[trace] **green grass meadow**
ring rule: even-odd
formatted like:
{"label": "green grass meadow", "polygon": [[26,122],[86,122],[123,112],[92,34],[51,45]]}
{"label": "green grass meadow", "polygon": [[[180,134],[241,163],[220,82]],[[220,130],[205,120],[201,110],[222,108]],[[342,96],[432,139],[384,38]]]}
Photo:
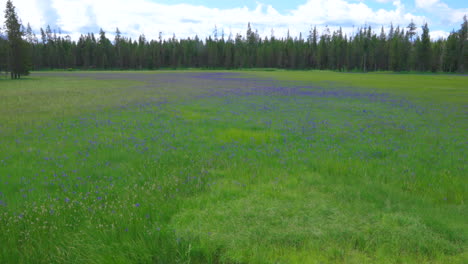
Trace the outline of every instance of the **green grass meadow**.
{"label": "green grass meadow", "polygon": [[468,261],[467,159],[468,151],[468,76],[453,75],[370,73],[342,73],[315,71],[257,71],[225,72],[203,71],[159,71],[155,72],[57,72],[37,73],[18,81],[0,79],[0,263],[449,263],[462,264]]}

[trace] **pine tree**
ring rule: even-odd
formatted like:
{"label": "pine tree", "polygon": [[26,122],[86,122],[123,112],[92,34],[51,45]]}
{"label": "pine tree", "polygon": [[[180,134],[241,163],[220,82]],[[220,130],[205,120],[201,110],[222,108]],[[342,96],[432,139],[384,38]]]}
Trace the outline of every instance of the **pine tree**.
{"label": "pine tree", "polygon": [[148,66],[147,60],[149,59],[146,53],[146,45],[147,43],[146,38],[144,34],[143,34],[139,36],[138,43],[138,48],[137,52],[138,60],[138,68],[140,69],[147,68]]}
{"label": "pine tree", "polygon": [[458,33],[459,38],[459,42],[458,46],[459,56],[460,60],[458,66],[458,71],[460,72],[464,72],[467,70],[468,66],[468,20],[466,14],[463,18],[463,22],[461,26],[461,28]]}
{"label": "pine tree", "polygon": [[458,33],[454,32],[452,32],[447,39],[445,45],[445,49],[443,57],[443,71],[449,72],[453,72],[457,71],[459,62],[458,51],[457,47],[459,42],[459,38]]}
{"label": "pine tree", "polygon": [[19,79],[21,75],[25,75],[29,74],[30,60],[27,50],[27,44],[22,38],[24,33],[21,29],[21,24],[16,13],[15,8],[11,1],[8,0],[6,5],[5,14],[5,25],[7,32],[7,37],[9,44],[9,68],[11,75],[11,79]]}
{"label": "pine tree", "polygon": [[29,23],[28,23],[26,28],[23,33],[24,33],[25,39],[26,40],[24,53],[25,51],[26,53],[25,61],[28,65],[29,69],[33,69],[32,59],[34,55],[35,49],[34,49],[36,42],[37,44],[37,39],[33,32],[31,27]]}
{"label": "pine tree", "polygon": [[329,52],[328,52],[330,44],[330,31],[328,27],[326,27],[320,38],[320,40],[318,46],[318,65],[322,70],[328,68],[329,58]]}
{"label": "pine tree", "polygon": [[435,72],[440,71],[442,71],[442,65],[444,46],[444,41],[441,39],[440,39],[433,43],[432,44],[432,63],[431,61],[432,66],[431,71]]}
{"label": "pine tree", "polygon": [[37,39],[34,33],[33,32],[31,27],[29,23],[28,22],[25,34],[27,42],[31,44],[37,44]]}
{"label": "pine tree", "polygon": [[408,31],[407,29],[407,36],[410,41],[413,41],[414,36],[417,34],[416,31],[417,28],[415,23],[414,23],[412,19],[410,23],[407,27]]}
{"label": "pine tree", "polygon": [[0,26],[0,73],[3,71],[7,72],[8,68],[8,43],[6,34],[3,33]]}
{"label": "pine tree", "polygon": [[98,51],[97,53],[99,57],[98,60],[98,66],[101,68],[106,69],[111,67],[111,62],[113,61],[112,56],[112,45],[109,39],[107,39],[105,32],[101,29],[100,28],[98,47]]}
{"label": "pine tree", "polygon": [[316,69],[318,65],[317,60],[318,60],[317,55],[318,57],[318,48],[317,50],[318,44],[318,32],[316,28],[316,26],[314,26],[314,28],[310,30],[308,40],[310,47],[310,55],[309,64],[312,68]]}
{"label": "pine tree", "polygon": [[256,54],[256,46],[258,41],[258,37],[256,33],[252,30],[250,22],[249,21],[246,34],[247,46],[246,66],[250,68],[254,66]]}
{"label": "pine tree", "polygon": [[389,58],[388,56],[389,62],[388,61],[389,67],[389,69],[393,71],[400,71],[404,70],[403,68],[403,64],[402,45],[402,38],[400,32],[400,30],[398,26],[394,30],[393,25],[390,29],[389,37],[391,37],[389,40],[389,46],[388,44],[389,52]]}
{"label": "pine tree", "polygon": [[425,23],[422,28],[422,30],[421,41],[418,49],[419,69],[419,70],[424,71],[430,70],[432,67],[431,63],[432,59],[431,44],[430,40],[429,29],[427,23]]}
{"label": "pine tree", "polygon": [[114,41],[115,59],[115,61],[114,66],[119,68],[121,69],[123,68],[122,49],[122,40],[121,33],[119,29],[120,28],[116,28],[115,36]]}
{"label": "pine tree", "polygon": [[376,50],[377,56],[376,61],[377,59],[377,70],[386,70],[388,69],[387,58],[388,56],[387,43],[385,31],[383,26],[382,26],[380,35],[379,36]]}

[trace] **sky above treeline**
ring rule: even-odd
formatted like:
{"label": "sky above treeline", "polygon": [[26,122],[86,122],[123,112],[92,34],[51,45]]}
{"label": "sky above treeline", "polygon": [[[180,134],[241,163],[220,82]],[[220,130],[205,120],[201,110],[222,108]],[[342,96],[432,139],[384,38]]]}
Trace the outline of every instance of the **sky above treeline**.
{"label": "sky above treeline", "polygon": [[[468,15],[468,1],[456,0],[294,0],[244,0],[230,1],[208,0],[59,0],[12,0],[24,25],[29,23],[37,34],[40,28],[50,25],[52,29],[76,39],[81,35],[89,32],[98,33],[101,27],[111,38],[117,26],[125,36],[136,38],[143,33],[147,39],[157,39],[161,31],[163,38],[173,37],[182,38],[198,36],[202,38],[213,36],[216,26],[219,38],[224,34],[225,38],[238,33],[244,35],[249,21],[262,37],[273,35],[278,38],[286,36],[288,29],[291,36],[297,36],[301,33],[306,38],[311,27],[316,26],[321,33],[327,25],[331,32],[341,26],[346,34],[351,34],[364,25],[371,25],[377,33],[383,25],[388,30],[390,24],[406,27],[412,19],[419,28],[423,23],[428,22],[432,38],[446,37],[453,29],[459,30],[464,15]],[[0,9],[3,15],[7,0],[0,0]]]}

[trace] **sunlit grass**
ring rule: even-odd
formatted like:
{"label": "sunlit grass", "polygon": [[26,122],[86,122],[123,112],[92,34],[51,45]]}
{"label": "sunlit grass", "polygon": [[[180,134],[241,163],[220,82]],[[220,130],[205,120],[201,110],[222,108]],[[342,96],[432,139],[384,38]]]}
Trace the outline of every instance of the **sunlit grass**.
{"label": "sunlit grass", "polygon": [[225,73],[188,71],[190,72],[83,73],[82,77],[50,73],[18,81],[0,80],[0,244],[0,263],[385,263],[464,263],[467,258],[466,157],[466,89],[464,76],[372,74],[344,74],[328,72],[267,72]]}
{"label": "sunlit grass", "polygon": [[462,105],[466,105],[468,101],[468,86],[466,82],[467,76],[448,74],[418,74],[380,73],[338,73],[327,71],[313,71],[305,73],[302,71],[276,71],[274,72],[259,72],[251,73],[257,76],[268,77],[284,80],[307,81],[311,81],[318,84],[330,87],[345,86],[357,88],[362,87],[379,92],[387,92],[396,95],[406,96],[414,100],[426,102],[446,103],[453,103]]}

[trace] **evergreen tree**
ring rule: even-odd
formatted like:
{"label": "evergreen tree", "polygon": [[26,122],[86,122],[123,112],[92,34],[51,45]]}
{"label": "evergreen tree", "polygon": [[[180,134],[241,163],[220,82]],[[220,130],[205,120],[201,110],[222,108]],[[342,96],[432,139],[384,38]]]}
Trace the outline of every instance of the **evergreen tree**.
{"label": "evergreen tree", "polygon": [[326,27],[323,33],[320,38],[320,40],[318,46],[318,65],[320,69],[327,69],[329,65],[329,52],[328,52],[330,40],[330,31],[328,27]]}
{"label": "evergreen tree", "polygon": [[19,79],[21,75],[25,75],[29,74],[30,60],[27,50],[27,44],[22,38],[24,33],[21,29],[21,24],[16,13],[15,8],[11,1],[8,0],[6,5],[5,14],[5,25],[7,32],[7,37],[9,44],[9,70],[11,74],[11,79]]}
{"label": "evergreen tree", "polygon": [[432,62],[431,44],[430,40],[429,29],[427,23],[425,23],[422,28],[422,32],[421,39],[418,49],[418,53],[419,65],[418,69],[422,71],[425,71],[433,69],[432,68],[431,62]]}
{"label": "evergreen tree", "polygon": [[443,54],[444,48],[444,41],[441,39],[439,39],[439,40],[433,43],[432,44],[432,49],[431,47],[432,53],[432,59],[431,64],[432,66],[431,71],[434,72],[442,71]]}
{"label": "evergreen tree", "polygon": [[458,71],[461,72],[465,72],[468,68],[468,20],[466,14],[463,18],[463,22],[461,26],[461,28],[458,33],[459,38],[458,51],[458,55],[460,59],[458,65]]}
{"label": "evergreen tree", "polygon": [[245,65],[250,68],[253,67],[256,60],[255,58],[256,56],[256,47],[258,40],[258,35],[252,30],[250,22],[249,22],[247,28],[246,36],[247,46],[247,53]]}
{"label": "evergreen tree", "polygon": [[123,68],[123,63],[121,51],[122,47],[122,40],[121,33],[119,29],[120,28],[116,28],[115,36],[114,41],[115,58],[114,67],[121,68],[119,69]]}
{"label": "evergreen tree", "polygon": [[459,36],[457,32],[452,32],[447,39],[445,46],[445,48],[443,58],[443,71],[450,72],[454,72],[458,70],[459,59],[458,54],[458,47],[460,40],[459,41]]}
{"label": "evergreen tree", "polygon": [[388,56],[389,62],[388,61],[389,66],[389,70],[396,71],[400,71],[404,70],[404,55],[402,52],[403,50],[402,45],[404,44],[402,40],[402,34],[400,34],[400,28],[398,27],[394,29],[392,25],[390,30],[389,37],[390,37],[389,42],[389,58]]}
{"label": "evergreen tree", "polygon": [[26,38],[26,41],[31,44],[37,44],[37,39],[34,33],[33,32],[31,27],[29,23],[28,22],[25,34]]}
{"label": "evergreen tree", "polygon": [[311,68],[317,68],[318,64],[318,55],[317,51],[318,43],[318,32],[316,26],[314,26],[314,28],[309,32],[309,36],[308,40],[310,48],[310,53],[309,64]]}
{"label": "evergreen tree", "polygon": [[110,68],[112,60],[112,45],[110,41],[106,36],[104,30],[100,29],[98,45],[97,44],[98,53],[97,51],[98,59],[98,67],[104,69]]}
{"label": "evergreen tree", "polygon": [[7,72],[8,68],[8,49],[9,49],[8,45],[7,36],[2,31],[0,26],[0,73],[3,71]]}
{"label": "evergreen tree", "polygon": [[407,27],[408,31],[407,29],[407,36],[410,41],[413,41],[413,39],[417,33],[416,31],[417,29],[416,25],[413,21],[412,19],[410,23]]}
{"label": "evergreen tree", "polygon": [[385,31],[383,26],[382,25],[381,31],[379,37],[377,41],[376,53],[377,55],[376,60],[377,66],[377,70],[387,70],[388,68],[387,60],[388,54],[387,44]]}

